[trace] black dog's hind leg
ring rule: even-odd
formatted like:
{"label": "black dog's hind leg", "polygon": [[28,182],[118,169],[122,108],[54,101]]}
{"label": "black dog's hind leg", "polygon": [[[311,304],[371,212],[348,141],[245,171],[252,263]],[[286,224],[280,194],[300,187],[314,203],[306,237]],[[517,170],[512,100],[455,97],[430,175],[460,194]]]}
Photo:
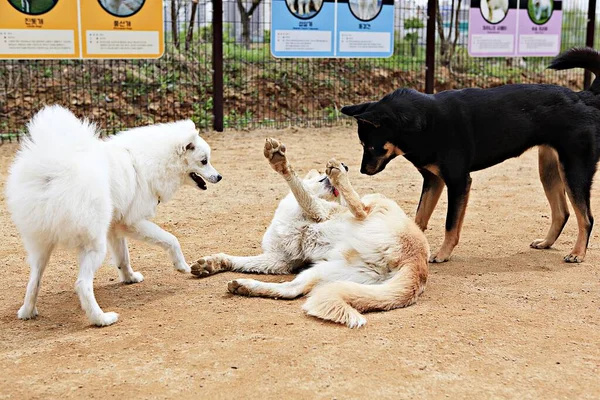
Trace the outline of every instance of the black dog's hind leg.
{"label": "black dog's hind leg", "polygon": [[463,222],[469,197],[471,182],[471,176],[467,175],[462,177],[446,179],[446,185],[448,189],[448,205],[445,236],[443,243],[440,249],[436,254],[431,256],[429,262],[444,262],[448,260],[454,248],[458,243]]}
{"label": "black dog's hind leg", "polygon": [[438,202],[444,187],[444,182],[440,177],[425,169],[419,169],[419,171],[423,177],[423,184],[422,191],[415,219],[415,221],[422,231],[425,231],[431,216]]}
{"label": "black dog's hind leg", "polygon": [[591,212],[590,201],[590,195],[592,182],[596,167],[595,163],[586,164],[586,157],[581,157],[579,153],[577,157],[564,157],[561,153],[560,157],[564,172],[568,195],[575,212],[578,224],[578,236],[574,247],[570,254],[563,259],[567,262],[581,262],[584,260],[594,220]]}
{"label": "black dog's hind leg", "polygon": [[539,174],[547,198],[551,208],[551,225],[545,239],[536,239],[529,245],[533,248],[540,249],[546,249],[551,247],[555,242],[561,233],[569,217],[569,212],[565,192],[565,185],[561,176],[561,167],[559,163],[558,155],[553,148],[546,146],[539,146]]}

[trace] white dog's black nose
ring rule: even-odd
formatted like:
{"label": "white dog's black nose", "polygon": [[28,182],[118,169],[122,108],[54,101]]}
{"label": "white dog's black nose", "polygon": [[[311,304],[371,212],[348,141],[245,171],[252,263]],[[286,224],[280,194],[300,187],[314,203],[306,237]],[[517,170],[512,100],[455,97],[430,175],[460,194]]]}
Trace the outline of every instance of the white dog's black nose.
{"label": "white dog's black nose", "polygon": [[217,174],[216,182],[218,182],[222,180],[222,176],[219,174],[218,176]]}

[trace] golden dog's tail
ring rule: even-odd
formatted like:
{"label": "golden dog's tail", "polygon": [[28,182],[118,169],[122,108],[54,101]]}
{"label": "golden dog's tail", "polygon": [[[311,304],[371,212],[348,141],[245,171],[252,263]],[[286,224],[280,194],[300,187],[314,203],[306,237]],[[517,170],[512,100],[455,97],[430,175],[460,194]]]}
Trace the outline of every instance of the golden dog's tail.
{"label": "golden dog's tail", "polygon": [[595,94],[600,94],[600,53],[595,49],[587,47],[582,47],[578,48],[575,48],[565,51],[554,58],[548,68],[556,70],[563,70],[575,68],[583,68],[593,73],[596,77],[589,90],[590,91]]}
{"label": "golden dog's tail", "polygon": [[427,259],[405,263],[389,280],[381,284],[362,284],[346,281],[336,281],[318,286],[310,294],[303,308],[309,315],[339,323],[344,324],[351,328],[357,328],[363,326],[367,321],[360,312],[389,310],[408,306],[414,304],[425,288],[428,271]]}

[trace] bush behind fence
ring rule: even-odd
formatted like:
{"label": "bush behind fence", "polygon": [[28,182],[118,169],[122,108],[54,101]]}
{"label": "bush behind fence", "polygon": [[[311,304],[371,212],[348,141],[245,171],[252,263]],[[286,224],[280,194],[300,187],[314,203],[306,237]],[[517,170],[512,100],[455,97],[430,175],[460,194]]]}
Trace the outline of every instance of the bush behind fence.
{"label": "bush behind fence", "polygon": [[[165,0],[164,6],[166,52],[159,60],[46,60],[0,61],[0,138],[11,140],[21,133],[27,120],[44,104],[61,103],[80,115],[93,118],[107,134],[127,127],[191,117],[202,130],[212,127],[212,6],[211,1]],[[423,91],[425,83],[425,48],[426,2],[396,0],[395,43],[394,55],[386,59],[275,59],[270,54],[270,0],[223,0],[224,41],[224,128],[247,129],[261,127],[280,127],[292,125],[317,126],[344,123],[338,111],[345,104],[374,100],[399,87],[408,87]],[[468,0],[439,1],[437,6],[435,90],[469,87],[490,87],[508,83],[554,83],[578,89],[583,87],[583,70],[559,72],[546,70],[550,58],[472,58],[467,55]],[[562,49],[585,45],[588,1],[564,0],[563,8]]]}

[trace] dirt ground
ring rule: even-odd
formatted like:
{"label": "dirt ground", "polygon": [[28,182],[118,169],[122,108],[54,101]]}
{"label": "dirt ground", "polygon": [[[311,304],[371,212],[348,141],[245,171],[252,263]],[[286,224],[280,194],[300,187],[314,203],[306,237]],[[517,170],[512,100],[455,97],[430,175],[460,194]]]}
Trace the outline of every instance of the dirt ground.
{"label": "dirt ground", "polygon": [[[576,221],[572,217],[554,248],[546,251],[529,249],[530,240],[544,236],[549,224],[549,208],[537,176],[537,155],[535,151],[473,175],[473,187],[461,240],[449,263],[431,265],[428,286],[416,305],[395,311],[367,314],[368,324],[357,331],[308,317],[301,310],[302,299],[288,301],[230,296],[225,289],[228,281],[243,274],[225,273],[202,279],[176,273],[163,250],[138,242],[130,242],[132,266],[145,275],[145,282],[129,286],[118,283],[116,270],[107,263],[96,275],[95,292],[102,309],[120,313],[119,323],[102,329],[89,326],[73,288],[77,271],[74,252],[56,251],[45,274],[38,304],[39,318],[22,322],[15,317],[23,298],[28,275],[24,250],[4,204],[4,182],[17,145],[4,145],[0,147],[0,260],[3,269],[0,281],[0,399],[83,398],[246,398],[257,399],[304,398],[344,399],[349,398],[541,398],[600,398],[600,229],[595,228],[586,262],[575,266],[561,262],[576,239]],[[404,159],[395,160],[380,174],[371,178],[359,174],[361,150],[354,128],[213,133],[204,135],[213,148],[213,163],[225,179],[204,193],[186,186],[171,202],[160,206],[156,222],[179,238],[188,262],[217,251],[246,256],[260,253],[260,239],[287,188],[262,157],[264,136],[277,136],[287,144],[289,157],[298,171],[322,167],[332,155],[350,165],[350,175],[359,193],[380,192],[396,200],[413,218],[420,192],[420,174]],[[445,193],[433,216],[427,236],[434,251],[442,242],[446,206]],[[592,197],[592,209],[600,210],[600,194],[596,188]],[[258,278],[278,282],[292,277],[270,276]]]}

